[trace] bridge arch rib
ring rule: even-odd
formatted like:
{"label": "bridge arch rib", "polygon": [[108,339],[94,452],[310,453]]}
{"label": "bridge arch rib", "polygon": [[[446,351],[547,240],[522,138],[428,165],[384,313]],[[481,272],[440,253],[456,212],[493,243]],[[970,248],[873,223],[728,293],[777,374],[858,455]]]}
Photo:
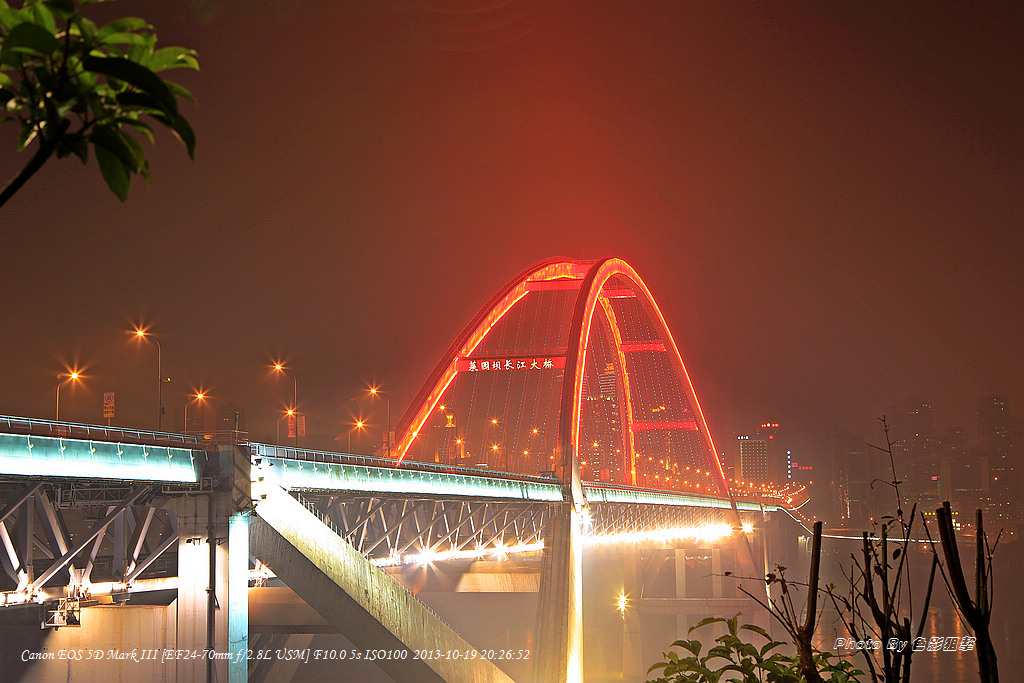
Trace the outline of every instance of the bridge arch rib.
{"label": "bridge arch rib", "polygon": [[[519,273],[486,302],[451,344],[397,424],[398,445],[392,452],[399,462],[415,452],[439,407],[446,404],[458,379],[496,356],[504,357],[505,367],[523,367],[523,357],[536,355],[536,348],[502,348],[502,344],[523,344],[528,332],[508,329],[517,309],[521,328],[530,302],[558,292],[560,305],[550,304],[549,325],[538,325],[547,336],[538,342],[554,359],[544,365],[554,374],[545,411],[556,413],[546,442],[553,471],[570,467],[575,456],[586,468],[590,445],[582,440],[593,432],[595,419],[614,424],[602,427],[603,469],[595,464],[585,478],[596,481],[657,488],[696,488],[702,493],[728,497],[728,486],[710,433],[676,343],[649,289],[633,268],[620,258],[606,258],[591,262],[552,257]],[[502,340],[484,349],[484,343],[495,329]],[[455,426],[465,433],[472,428],[463,415]],[[507,405],[503,416],[510,423],[520,420]],[[502,425],[504,435],[523,425]],[[448,414],[447,428],[452,428],[456,415]],[[514,371],[501,376],[514,382]]]}

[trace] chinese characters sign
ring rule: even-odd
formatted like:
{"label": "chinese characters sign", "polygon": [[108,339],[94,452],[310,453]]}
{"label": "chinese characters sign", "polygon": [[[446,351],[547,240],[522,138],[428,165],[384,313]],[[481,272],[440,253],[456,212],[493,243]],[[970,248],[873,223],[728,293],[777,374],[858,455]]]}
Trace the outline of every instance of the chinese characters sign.
{"label": "chinese characters sign", "polygon": [[455,368],[459,372],[486,372],[516,370],[531,370],[560,369],[565,367],[565,356],[554,356],[552,357],[525,357],[503,358],[473,358],[459,357]]}

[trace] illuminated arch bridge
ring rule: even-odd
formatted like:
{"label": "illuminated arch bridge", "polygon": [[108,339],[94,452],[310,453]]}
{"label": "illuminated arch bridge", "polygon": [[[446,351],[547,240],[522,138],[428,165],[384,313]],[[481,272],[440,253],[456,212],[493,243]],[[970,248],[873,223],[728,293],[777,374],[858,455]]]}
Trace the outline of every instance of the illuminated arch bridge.
{"label": "illuminated arch bridge", "polygon": [[397,425],[393,458],[531,474],[570,473],[575,457],[583,480],[613,485],[665,489],[728,497],[728,486],[710,434],[676,344],[650,291],[630,265],[616,258],[587,261],[552,258],[533,265],[508,282],[474,316],[444,354]]}

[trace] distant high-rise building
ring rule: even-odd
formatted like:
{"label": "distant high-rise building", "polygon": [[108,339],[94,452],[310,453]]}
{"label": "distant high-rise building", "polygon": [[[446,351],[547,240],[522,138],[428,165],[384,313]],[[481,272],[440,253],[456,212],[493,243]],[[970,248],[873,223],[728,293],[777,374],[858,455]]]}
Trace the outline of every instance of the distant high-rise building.
{"label": "distant high-rise building", "polygon": [[[878,510],[884,509],[883,502],[879,500],[883,489],[891,491],[887,486],[872,487],[871,483],[884,472],[882,458],[888,456],[868,447],[863,436],[857,436],[842,432],[835,432],[832,439],[832,480],[834,497],[843,524],[864,525],[872,518],[878,515]],[[885,476],[884,480],[890,480],[892,476]]]}
{"label": "distant high-rise building", "polygon": [[764,483],[768,481],[769,462],[768,455],[769,449],[767,439],[753,438],[747,435],[738,437],[739,445],[739,469],[738,478],[745,482]]}
{"label": "distant high-rise building", "polygon": [[995,513],[999,521],[1024,525],[1024,507],[1020,499],[1019,492],[1022,482],[1020,460],[1021,450],[1024,446],[1024,430],[1021,422],[1010,414],[1007,400],[1000,396],[990,396],[979,402],[977,414],[980,447],[987,465],[986,479],[991,497],[989,509]]}
{"label": "distant high-rise building", "polygon": [[602,370],[596,373],[596,382],[590,380],[589,376],[584,376],[584,399],[595,418],[587,422],[593,426],[594,432],[586,434],[580,448],[581,462],[586,462],[584,475],[587,479],[617,483],[628,483],[624,456],[621,424],[622,420],[619,396],[619,381],[613,364],[608,363]]}
{"label": "distant high-rise building", "polygon": [[766,480],[775,483],[783,483],[786,478],[786,447],[784,443],[783,431],[778,422],[769,422],[760,423],[757,433],[757,438],[764,440],[767,445]]}

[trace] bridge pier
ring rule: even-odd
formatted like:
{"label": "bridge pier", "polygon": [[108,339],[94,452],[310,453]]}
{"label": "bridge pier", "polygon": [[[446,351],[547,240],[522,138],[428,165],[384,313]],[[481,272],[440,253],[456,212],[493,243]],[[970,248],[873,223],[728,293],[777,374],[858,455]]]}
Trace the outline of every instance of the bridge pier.
{"label": "bridge pier", "polygon": [[175,618],[174,648],[182,650],[206,650],[215,654],[202,658],[177,660],[173,679],[182,683],[197,681],[227,681],[231,683],[244,683],[247,679],[247,658],[237,654],[248,650],[248,519],[247,514],[232,512],[230,493],[212,493],[207,495],[176,498],[167,505],[177,514],[179,534],[178,543],[178,593],[174,604]]}
{"label": "bridge pier", "polygon": [[645,680],[648,663],[644,663],[641,621],[639,607],[639,599],[641,594],[640,573],[640,551],[636,543],[626,547],[623,562],[623,593],[627,601],[627,608],[623,614],[623,644],[622,671],[624,680]]}
{"label": "bridge pier", "polygon": [[537,614],[536,658],[534,666],[533,679],[535,683],[574,683],[582,681],[583,657],[582,601],[583,577],[582,516],[573,503],[551,503],[545,536]]}

